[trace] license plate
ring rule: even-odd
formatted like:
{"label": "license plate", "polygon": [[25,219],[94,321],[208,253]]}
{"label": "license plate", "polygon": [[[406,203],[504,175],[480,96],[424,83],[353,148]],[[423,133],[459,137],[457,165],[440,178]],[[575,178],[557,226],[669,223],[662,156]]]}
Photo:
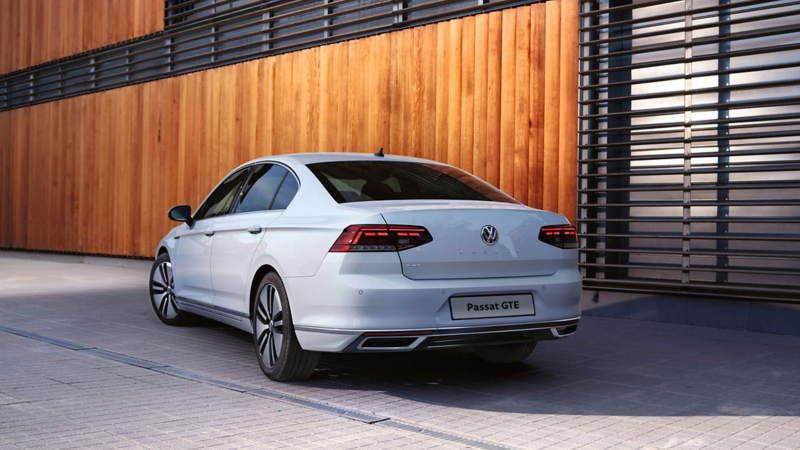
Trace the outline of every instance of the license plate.
{"label": "license plate", "polygon": [[451,315],[454,320],[465,319],[507,317],[531,315],[535,315],[535,313],[532,294],[516,294],[514,295],[484,296],[462,297],[454,297],[450,298]]}

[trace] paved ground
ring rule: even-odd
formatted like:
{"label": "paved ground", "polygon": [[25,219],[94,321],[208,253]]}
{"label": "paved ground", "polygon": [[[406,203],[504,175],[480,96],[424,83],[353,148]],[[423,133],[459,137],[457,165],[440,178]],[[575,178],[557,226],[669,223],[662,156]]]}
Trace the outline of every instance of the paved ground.
{"label": "paved ground", "polygon": [[[140,447],[163,448],[217,447],[310,448],[452,448],[505,446],[515,448],[742,448],[800,449],[800,338],[669,324],[585,317],[576,336],[562,341],[542,343],[527,361],[504,370],[490,369],[467,351],[397,355],[335,356],[325,357],[315,377],[308,382],[287,384],[273,383],[262,375],[253,355],[250,335],[205,320],[192,327],[172,328],[160,323],[149,306],[146,289],[147,273],[141,270],[16,259],[0,253],[0,326],[62,340],[150,362],[162,369],[146,368],[97,356],[97,351],[75,350],[0,330],[0,448]],[[390,420],[371,424],[343,417],[314,404],[363,412]],[[274,397],[285,394],[288,402]]]}

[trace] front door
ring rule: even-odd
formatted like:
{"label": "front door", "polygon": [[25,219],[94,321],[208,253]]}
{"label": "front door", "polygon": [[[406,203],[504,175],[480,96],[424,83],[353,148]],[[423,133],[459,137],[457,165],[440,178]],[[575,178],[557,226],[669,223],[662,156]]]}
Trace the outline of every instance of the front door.
{"label": "front door", "polygon": [[211,280],[210,266],[213,237],[213,219],[196,221],[192,227],[187,227],[176,233],[176,251],[172,261],[173,272],[175,283],[175,289],[180,301],[183,299],[209,306],[213,303],[213,290]]}
{"label": "front door", "polygon": [[176,234],[177,242],[177,251],[172,265],[176,292],[179,301],[184,301],[208,307],[212,305],[215,294],[211,274],[211,261],[213,244],[215,237],[214,221],[228,214],[249,172],[249,168],[245,168],[234,173],[224,180],[209,196],[200,208],[195,212],[193,227],[182,227],[182,231]]}

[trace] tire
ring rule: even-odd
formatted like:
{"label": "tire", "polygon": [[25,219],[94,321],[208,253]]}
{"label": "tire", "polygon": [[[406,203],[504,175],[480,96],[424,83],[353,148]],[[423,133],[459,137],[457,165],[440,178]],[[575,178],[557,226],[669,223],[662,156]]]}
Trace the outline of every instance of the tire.
{"label": "tire", "polygon": [[306,380],[313,375],[320,358],[320,353],[302,350],[295,334],[288,298],[284,284],[279,276],[273,271],[264,276],[260,283],[254,300],[252,313],[254,344],[257,359],[262,370],[267,377],[275,381],[285,382]]}
{"label": "tire", "polygon": [[149,287],[151,303],[156,314],[163,323],[174,326],[178,326],[187,324],[191,318],[189,313],[180,310],[175,299],[174,286],[174,281],[171,264],[168,253],[164,253],[155,260],[151,270]]}
{"label": "tire", "polygon": [[531,341],[522,343],[484,346],[474,348],[475,353],[486,362],[493,364],[507,364],[522,361],[532,353],[536,346],[536,341]]}

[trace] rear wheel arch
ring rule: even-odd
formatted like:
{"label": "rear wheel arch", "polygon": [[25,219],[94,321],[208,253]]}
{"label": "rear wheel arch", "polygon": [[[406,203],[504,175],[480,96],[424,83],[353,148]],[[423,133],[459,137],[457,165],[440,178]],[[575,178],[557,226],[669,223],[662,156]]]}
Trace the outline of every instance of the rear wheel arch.
{"label": "rear wheel arch", "polygon": [[249,295],[249,305],[248,312],[252,315],[254,311],[254,307],[257,293],[258,293],[259,284],[265,275],[270,272],[277,272],[277,270],[272,266],[268,264],[264,264],[258,268],[253,277],[251,281],[251,285]]}

